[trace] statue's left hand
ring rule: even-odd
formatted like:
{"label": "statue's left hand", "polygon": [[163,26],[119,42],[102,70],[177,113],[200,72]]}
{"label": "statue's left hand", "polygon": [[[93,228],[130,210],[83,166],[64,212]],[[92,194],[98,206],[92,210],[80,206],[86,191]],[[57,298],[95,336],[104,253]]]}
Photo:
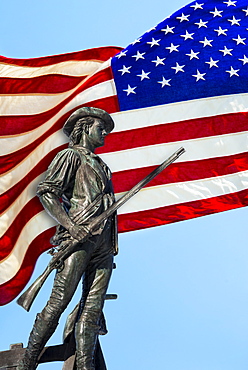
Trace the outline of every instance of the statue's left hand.
{"label": "statue's left hand", "polygon": [[79,241],[81,241],[87,237],[90,233],[88,229],[85,226],[81,225],[77,225],[75,224],[68,229],[68,230],[71,236],[75,239]]}

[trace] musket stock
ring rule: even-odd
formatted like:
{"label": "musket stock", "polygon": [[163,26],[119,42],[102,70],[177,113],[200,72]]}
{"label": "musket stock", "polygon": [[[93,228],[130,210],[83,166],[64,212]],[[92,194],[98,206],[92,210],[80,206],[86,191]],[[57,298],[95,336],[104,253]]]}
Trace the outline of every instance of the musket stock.
{"label": "musket stock", "polygon": [[18,298],[17,303],[21,306],[27,311],[29,311],[33,302],[40,290],[44,283],[48,277],[52,270],[50,269],[48,265],[44,271],[34,282],[22,295]]}
{"label": "musket stock", "polygon": [[[105,220],[109,217],[118,209],[139,191],[161,172],[172,163],[181,155],[186,151],[182,146],[173,154],[161,164],[157,167],[149,174],[118,200],[114,203],[105,211],[100,215],[94,218],[87,226],[89,230],[89,235]],[[25,292],[18,298],[17,303],[21,306],[26,310],[29,311],[32,304],[37,295],[44,283],[47,278],[53,270],[59,268],[63,262],[75,249],[78,243],[81,243],[88,239],[89,236],[87,236],[82,240],[80,242],[74,239],[69,246],[65,249],[60,250],[55,254],[45,270]]]}

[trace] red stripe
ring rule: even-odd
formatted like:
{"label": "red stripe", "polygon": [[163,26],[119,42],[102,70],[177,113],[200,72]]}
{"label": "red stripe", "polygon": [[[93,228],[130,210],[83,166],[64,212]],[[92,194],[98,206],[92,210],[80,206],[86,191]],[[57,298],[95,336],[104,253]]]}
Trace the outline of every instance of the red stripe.
{"label": "red stripe", "polygon": [[[106,138],[104,147],[97,150],[98,154],[108,152],[121,150],[144,146],[176,141],[185,140],[203,137],[239,132],[248,130],[248,120],[247,113],[235,113],[222,116],[178,122],[174,123],[133,130],[123,131],[119,133],[112,133]],[[57,121],[45,134],[29,145],[19,150],[8,155],[0,157],[0,173],[5,173],[14,167],[28,155],[50,135],[61,128],[64,122],[71,112],[68,112]],[[105,110],[107,105],[110,112],[118,110],[118,104],[117,97],[112,97],[99,100],[98,105],[95,101],[94,105]]]}
{"label": "red stripe", "polygon": [[[153,179],[147,186],[148,187],[171,183],[191,181],[218,176],[222,176],[248,170],[248,153],[246,152],[230,156],[207,159],[197,161],[176,163],[171,164],[168,168]],[[115,193],[125,192],[132,188],[136,184],[153,170],[157,166],[151,166],[153,167],[140,168],[124,171],[117,172],[113,174],[113,181]]]}
{"label": "red stripe", "polygon": [[32,242],[29,247],[22,264],[20,269],[17,273],[12,279],[5,283],[0,286],[0,305],[4,305],[8,303],[14,299],[22,290],[28,282],[32,274],[37,260],[40,254],[49,249],[51,246],[48,242],[54,233],[54,228],[47,230],[36,237]]}
{"label": "red stripe", "polygon": [[[139,129],[124,131],[116,133],[112,133],[106,138],[104,147],[97,150],[98,154],[110,152],[144,146],[176,141],[192,139],[211,136],[239,132],[248,130],[248,113],[235,113],[222,116],[201,119],[197,119],[190,121],[185,121]],[[62,127],[64,122],[71,112],[69,112],[57,121],[51,129],[46,132],[43,136],[24,148],[15,153],[0,157],[0,173],[3,173],[11,169],[28,155],[47,137]],[[103,99],[98,102],[98,107],[104,109],[108,105],[109,111],[118,110],[117,101],[117,97],[112,97]]]}
{"label": "red stripe", "polygon": [[29,78],[0,78],[0,94],[51,94],[62,93],[70,90],[74,88],[88,76],[75,77],[75,76],[54,75],[49,75],[37,77]]}
{"label": "red stripe", "polygon": [[[214,213],[230,210],[248,205],[248,190],[244,190],[239,192],[203,200],[179,204],[177,205],[159,208],[154,210],[133,213],[131,214],[119,215],[119,232],[124,232],[151,227],[158,226],[189,219]],[[37,259],[41,253],[50,248],[48,241],[54,233],[54,229],[49,229],[39,235],[30,245],[20,269],[13,279],[0,286],[0,305],[7,304],[17,296],[25,286],[29,280],[33,271]]]}
{"label": "red stripe", "polygon": [[248,188],[239,192],[197,201],[187,202],[175,205],[155,209],[151,210],[120,215],[118,217],[119,224],[118,231],[120,232],[124,232],[142,229],[157,226],[159,226],[203,216],[242,207],[248,205]]}
{"label": "red stripe", "polygon": [[[155,178],[148,186],[154,186],[163,184],[196,180],[200,178],[208,178],[214,176],[220,176],[235,173],[240,171],[244,171],[248,169],[248,158],[247,153],[242,153],[234,156],[203,160],[195,162],[175,163],[170,166],[162,173]],[[3,245],[0,255],[1,259],[6,257],[10,252],[17,239],[17,235],[20,233],[26,222],[38,212],[40,212],[42,208],[35,197],[31,202],[34,205],[26,205],[20,213],[5,235],[2,239]],[[131,171],[125,171],[113,174],[114,187],[116,192],[126,191],[132,188],[135,184],[149,173],[154,167],[149,168],[138,169]],[[10,203],[12,199],[6,199],[6,205]],[[23,185],[25,188],[25,179],[19,186]],[[18,191],[13,194],[17,197],[19,195]],[[13,193],[18,187],[16,189],[12,189]],[[145,211],[149,213],[154,211]]]}
{"label": "red stripe", "polygon": [[[191,162],[172,163],[168,168],[153,179],[147,186],[148,187],[172,183],[191,181],[236,173],[242,171],[248,170],[248,157],[247,152],[229,156],[202,160]],[[0,213],[4,212],[17,198],[22,191],[27,187],[27,185],[39,175],[45,171],[53,158],[58,151],[63,149],[68,145],[64,145],[52,151],[38,163],[36,167],[31,170],[21,181],[0,196]],[[129,190],[142,179],[150,173],[156,166],[151,166],[149,167],[141,168],[125,171],[117,172],[113,174],[113,180],[114,188],[116,193],[124,192]]]}
{"label": "red stripe", "polygon": [[[17,151],[4,156],[0,156],[0,174],[3,174],[9,171],[19,164],[23,160],[34,150],[48,137],[57,130],[61,129],[66,119],[74,110],[74,109],[68,112],[63,116],[46,132],[36,140],[30,144]],[[108,105],[109,112],[118,110],[118,102],[117,97],[113,97],[105,98],[98,101],[90,102],[86,104],[80,105],[79,104],[78,108],[88,105],[103,109]],[[57,147],[57,151],[61,150]]]}
{"label": "red stripe", "polygon": [[34,197],[24,206],[20,212],[15,218],[13,222],[10,226],[6,232],[0,239],[1,248],[0,251],[0,260],[2,260],[8,256],[11,252],[22,230],[27,223],[34,216],[38,213],[44,210],[38,198],[39,197]]}
{"label": "red stripe", "polygon": [[112,80],[113,78],[112,70],[111,67],[108,67],[100,71],[89,77],[87,81],[86,80],[84,84],[82,90],[85,90],[91,87],[97,87],[98,84],[104,82],[108,80]]}
{"label": "red stripe", "polygon": [[112,133],[106,140],[104,147],[98,149],[98,153],[105,153],[152,145],[171,142],[207,137],[244,131],[248,131],[248,112],[243,112],[241,113],[235,113],[203,118],[158,125],[136,129]]}
{"label": "red stripe", "polygon": [[[66,114],[61,117],[60,118],[53,126],[42,135],[28,145],[15,152],[2,156],[0,156],[0,174],[3,174],[11,170],[27,157],[36,149],[37,149],[39,145],[41,145],[44,140],[45,140],[54,133],[62,128],[67,116],[68,118],[71,112],[67,112]],[[58,147],[57,151],[61,150]]]}
{"label": "red stripe", "polygon": [[[1,136],[18,135],[35,129],[43,124],[54,116],[68,103],[75,97],[83,91],[88,88],[92,86],[96,83],[104,82],[112,78],[112,73],[110,68],[106,68],[105,70],[101,71],[87,80],[77,89],[68,97],[56,106],[46,112],[35,115],[6,116],[1,116],[0,118]],[[107,110],[109,114],[117,111],[111,111],[112,105]],[[86,102],[88,103],[81,106],[88,106],[94,102]],[[117,98],[115,96],[113,101],[117,102]],[[100,100],[104,102],[104,98]],[[101,101],[98,105],[102,105]],[[70,116],[67,113],[66,117]],[[73,111],[76,109],[74,107]],[[116,107],[116,103],[114,106]]]}
{"label": "red stripe", "polygon": [[46,171],[49,165],[57,153],[59,151],[66,148],[68,145],[66,144],[56,148],[50,152],[36,164],[36,166],[25,176],[16,184],[7,191],[4,193],[0,195],[0,213],[1,213],[5,212],[8,207],[14,202],[23,191],[35,178],[41,174]]}
{"label": "red stripe", "polygon": [[62,54],[43,57],[34,58],[26,59],[20,59],[8,58],[0,55],[0,63],[3,63],[13,65],[33,67],[39,67],[46,66],[67,61],[72,60],[76,60],[80,61],[87,60],[105,61],[112,57],[121,51],[124,48],[108,46],[110,47],[104,47],[94,48],[76,52]]}

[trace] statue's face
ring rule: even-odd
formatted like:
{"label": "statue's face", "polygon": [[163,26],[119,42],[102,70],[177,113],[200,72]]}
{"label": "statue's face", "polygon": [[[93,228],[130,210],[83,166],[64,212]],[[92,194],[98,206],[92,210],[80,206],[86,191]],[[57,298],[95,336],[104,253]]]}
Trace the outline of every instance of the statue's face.
{"label": "statue's face", "polygon": [[99,118],[94,118],[94,123],[89,127],[88,138],[93,146],[96,148],[104,145],[104,139],[107,134],[108,134],[105,128],[105,126],[104,121]]}

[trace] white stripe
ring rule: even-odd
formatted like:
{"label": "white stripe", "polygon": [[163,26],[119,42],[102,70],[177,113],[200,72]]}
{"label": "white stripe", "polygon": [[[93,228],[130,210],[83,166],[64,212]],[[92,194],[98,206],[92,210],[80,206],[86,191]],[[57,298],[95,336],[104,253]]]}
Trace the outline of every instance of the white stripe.
{"label": "white stripe", "polygon": [[[243,190],[248,188],[248,170],[241,173],[224,176],[216,177],[209,179],[171,184],[142,189],[138,194],[127,203],[121,207],[118,213],[122,214],[159,208],[165,206],[210,198]],[[31,219],[25,226],[12,252],[4,261],[0,262],[0,284],[10,280],[16,274],[20,267],[26,252],[28,246],[36,236],[45,230],[54,225],[53,220],[42,212]]]}
{"label": "white stripe", "polygon": [[36,196],[36,190],[39,183],[44,177],[43,173],[41,175],[35,178],[29,185],[10,206],[2,215],[1,213],[0,222],[0,237],[2,237],[8,229],[24,206],[34,197]]}
{"label": "white stripe", "polygon": [[55,225],[54,221],[47,215],[45,211],[43,211],[31,219],[25,226],[20,235],[12,252],[9,256],[0,263],[0,285],[8,281],[14,277],[19,270],[28,248],[30,244],[35,238],[35,237],[41,233],[41,224],[43,230],[48,229]]}
{"label": "white stripe", "polygon": [[56,95],[51,94],[47,95],[44,94],[28,96],[29,95],[0,96],[0,115],[5,116],[26,115],[30,115],[39,114],[43,112],[47,111],[53,108],[60,103],[74,92],[79,86],[65,93],[55,94]]}
{"label": "white stripe", "polygon": [[[194,161],[211,158],[234,155],[235,154],[248,151],[248,132],[240,132],[242,133],[229,134],[211,137],[155,145],[135,148],[121,151],[101,154],[101,158],[108,164],[112,172],[116,172],[151,166],[158,165],[182,146],[187,150],[177,161],[179,162]],[[18,182],[44,157],[44,153],[47,153],[51,150],[67,142],[65,135],[58,131],[51,136],[45,141],[35,150],[19,165],[7,173],[1,176],[0,189],[0,195]]]}
{"label": "white stripe", "polygon": [[199,99],[162,105],[115,113],[111,115],[114,120],[116,125],[114,131],[117,132],[169,123],[189,120],[198,118],[215,116],[217,115],[242,112],[248,112],[248,94],[237,94],[233,95],[221,96]]}
{"label": "white stripe", "polygon": [[54,116],[49,120],[41,126],[34,130],[25,134],[21,135],[15,135],[7,137],[0,137],[0,149],[1,155],[6,155],[16,151],[28,145],[33,142],[49,129],[62,116],[69,111],[76,109],[80,105],[85,104],[93,100],[100,99],[106,97],[115,95],[115,92],[113,84],[107,81],[95,86],[90,88],[81,93],[76,96],[67,104]]}
{"label": "white stripe", "polygon": [[179,162],[194,161],[211,158],[234,155],[235,154],[248,151],[248,131],[245,132],[216,136],[190,140],[147,146],[117,152],[101,154],[102,159],[108,164],[112,172],[116,172],[138,168],[158,165],[182,146],[187,151],[176,161]]}
{"label": "white stripe", "polygon": [[[20,95],[0,96],[0,115],[4,116],[25,115],[32,115],[39,114],[43,112],[47,111],[53,108],[75,92],[84,81],[73,89],[64,93],[54,94]],[[101,99],[101,98],[109,96],[114,95],[115,91],[113,93],[113,85],[110,81],[106,81],[85,90],[76,96],[73,100],[81,101],[79,104],[93,100]]]}
{"label": "white stripe", "polygon": [[[201,180],[162,185],[143,189],[121,208],[118,212],[119,214],[123,214],[142,211],[182,203],[201,200],[241,191],[248,188],[248,171],[244,171],[238,173]],[[118,198],[123,194],[118,194],[117,198]]]}
{"label": "white stripe", "polygon": [[[235,153],[234,149],[239,153],[243,147],[247,148],[248,133],[245,134],[236,134],[238,140],[232,140],[232,135],[225,135],[225,137],[217,138],[208,138],[190,142],[185,144],[186,152],[176,161],[180,162],[189,160],[189,161],[202,159],[206,159],[223,155],[230,155]],[[150,149],[145,153],[141,151],[139,154],[137,149],[133,158],[125,158],[121,157],[115,158],[119,153],[112,153],[112,165],[118,166],[116,171],[120,170],[121,165],[129,166],[128,169],[147,166],[160,164],[164,159],[168,157],[181,146],[171,144],[165,144],[164,147],[160,145],[160,149],[155,150],[151,147],[140,149]],[[38,182],[36,178],[11,205],[1,217],[0,220],[0,230],[4,234],[14,220],[16,215],[17,215],[28,201],[34,196]],[[6,186],[13,186],[17,180],[22,178],[26,172],[30,167],[28,163],[27,168],[18,166],[10,173],[12,177],[9,179],[5,179]],[[46,151],[42,145],[40,152],[40,155]],[[55,140],[52,137],[50,144]],[[108,162],[105,157],[104,156],[104,161]],[[157,164],[154,159],[157,157]],[[217,143],[212,142],[215,139]],[[34,155],[34,161],[37,159]],[[10,182],[7,184],[7,180]]]}
{"label": "white stripe", "polygon": [[[185,102],[175,103],[154,107],[122,112],[111,114],[115,122],[115,127],[114,132],[116,132],[152,126],[166,123],[175,122],[204,117],[232,113],[244,112],[248,111],[248,94],[239,94],[235,95],[231,95],[214,98],[199,99],[191,102]],[[75,108],[80,104],[84,104],[90,101],[103,98],[109,96],[114,96],[116,93],[114,82],[115,81],[111,80],[88,89],[81,93],[70,102],[57,114],[45,124],[29,133],[22,135],[15,136],[14,142],[12,137],[2,137],[1,148],[2,156],[22,148],[32,142],[46,131],[64,114],[68,111]],[[99,87],[101,93],[96,93]],[[108,68],[108,64],[103,64]]]}
{"label": "white stripe", "polygon": [[71,76],[83,76],[91,74],[99,68],[103,62],[99,61],[78,61],[68,61],[62,62],[47,66],[39,67],[32,67],[11,65],[0,63],[0,73],[1,77],[16,78],[30,78],[37,77],[50,74],[59,74]]}
{"label": "white stripe", "polygon": [[16,167],[0,177],[1,181],[0,182],[0,195],[12,187],[16,184],[28,174],[32,169],[38,165],[40,161],[44,158],[45,154],[50,152],[51,150],[64,144],[68,142],[67,137],[63,134],[61,130],[56,132],[40,145],[28,156],[18,165]]}

